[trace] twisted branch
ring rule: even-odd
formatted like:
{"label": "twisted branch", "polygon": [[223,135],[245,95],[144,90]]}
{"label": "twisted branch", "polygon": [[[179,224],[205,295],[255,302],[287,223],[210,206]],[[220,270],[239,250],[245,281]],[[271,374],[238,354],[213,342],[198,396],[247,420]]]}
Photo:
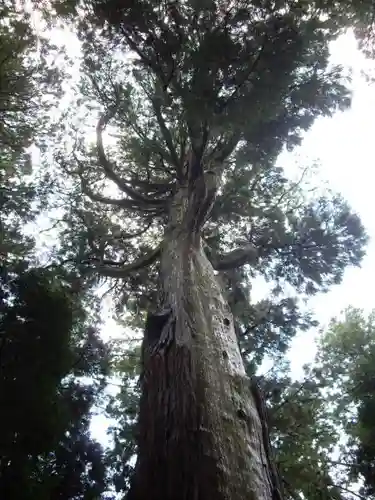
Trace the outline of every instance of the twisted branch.
{"label": "twisted branch", "polygon": [[[161,244],[159,246],[132,262],[128,264],[124,265],[121,263],[110,261],[100,261],[92,270],[98,272],[100,275],[108,277],[117,278],[117,279],[126,277],[131,272],[139,270],[148,266],[152,264],[159,257],[161,250]],[[121,265],[121,267],[111,267],[114,265]],[[94,258],[87,262],[93,263]]]}
{"label": "twisted branch", "polygon": [[257,262],[258,256],[258,251],[252,244],[248,244],[248,245],[238,248],[230,252],[224,254],[220,254],[209,256],[214,269],[222,271],[235,268],[242,266],[246,264],[251,264]]}
{"label": "twisted branch", "polygon": [[146,205],[165,205],[165,199],[159,199],[145,196],[131,188],[122,178],[115,173],[113,166],[107,157],[104,150],[102,134],[103,130],[115,113],[115,109],[113,108],[101,116],[96,127],[97,147],[97,152],[99,161],[105,172],[107,177],[115,183],[121,191],[128,195],[131,199]]}

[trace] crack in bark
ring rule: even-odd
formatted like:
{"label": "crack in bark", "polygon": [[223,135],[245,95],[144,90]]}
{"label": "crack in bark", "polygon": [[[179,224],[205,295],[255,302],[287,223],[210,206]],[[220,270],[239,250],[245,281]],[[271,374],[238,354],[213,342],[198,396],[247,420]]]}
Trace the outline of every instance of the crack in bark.
{"label": "crack in bark", "polygon": [[145,331],[144,335],[146,340],[149,345],[150,355],[161,354],[165,354],[174,339],[176,321],[171,308],[167,308],[155,313],[149,313],[146,320]]}

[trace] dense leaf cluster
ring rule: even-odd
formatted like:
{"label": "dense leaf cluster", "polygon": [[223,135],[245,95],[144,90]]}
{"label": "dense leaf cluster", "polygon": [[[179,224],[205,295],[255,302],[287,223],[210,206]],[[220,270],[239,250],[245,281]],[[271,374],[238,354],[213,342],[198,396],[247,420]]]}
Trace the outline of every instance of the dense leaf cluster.
{"label": "dense leaf cluster", "polygon": [[[103,385],[106,372],[106,350],[95,331],[85,327],[85,314],[79,302],[79,297],[71,294],[69,286],[63,284],[50,273],[23,266],[1,276],[0,287],[0,394],[1,410],[0,419],[2,430],[0,442],[0,492],[6,498],[94,498],[105,488],[105,474],[102,457],[103,451],[100,445],[91,440],[89,433],[90,411]],[[93,381],[88,384],[81,377],[90,377]]]}

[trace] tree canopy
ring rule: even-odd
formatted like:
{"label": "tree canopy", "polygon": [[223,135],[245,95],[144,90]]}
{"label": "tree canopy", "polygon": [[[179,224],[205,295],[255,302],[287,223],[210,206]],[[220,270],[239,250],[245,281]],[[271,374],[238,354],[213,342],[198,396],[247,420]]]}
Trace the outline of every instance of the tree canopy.
{"label": "tree canopy", "polygon": [[[67,141],[64,129],[65,147],[57,148],[55,155],[58,165],[55,189],[70,207],[63,238],[71,243],[65,254],[87,262],[102,275],[117,279],[116,297],[120,306],[141,314],[155,301],[157,282],[156,261],[170,203],[190,153],[204,160],[208,173],[222,163],[221,186],[203,232],[206,253],[228,287],[230,302],[241,303],[238,326],[245,339],[247,329],[270,308],[277,327],[264,320],[273,331],[259,336],[264,344],[280,337],[278,328],[288,328],[292,336],[296,328],[307,327],[310,320],[299,313],[293,294],[259,306],[248,302],[250,281],[259,276],[274,284],[273,298],[289,285],[301,296],[317,293],[340,281],[345,267],[359,263],[363,255],[366,237],[359,218],[339,195],[333,194],[307,199],[300,187],[288,179],[275,161],[282,149],[296,146],[316,117],[329,115],[350,105],[349,81],[345,69],[329,65],[329,42],[345,29],[354,14],[336,5],[317,6],[283,2],[255,2],[245,9],[240,2],[228,6],[223,2],[183,2],[170,8],[160,2],[134,3],[126,9],[112,2],[81,3],[74,18],[81,43],[83,58],[81,83],[77,92],[78,115],[67,117],[72,138]],[[98,115],[94,144],[87,140],[87,130],[81,123]],[[56,8],[70,17],[73,4],[59,3]],[[72,184],[64,188],[66,177],[60,171],[70,175]],[[110,146],[104,144],[111,137]]]}

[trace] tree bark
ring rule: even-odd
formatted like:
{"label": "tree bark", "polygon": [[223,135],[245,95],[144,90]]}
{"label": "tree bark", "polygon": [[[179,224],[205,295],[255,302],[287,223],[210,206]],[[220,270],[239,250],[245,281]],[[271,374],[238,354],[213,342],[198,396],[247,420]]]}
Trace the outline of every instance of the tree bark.
{"label": "tree bark", "polygon": [[197,197],[180,190],[176,197],[161,252],[162,301],[158,313],[148,316],[143,346],[143,368],[138,437],[138,458],[128,500],[274,500],[274,485],[264,441],[262,424],[244,367],[236,338],[232,316],[212,267],[203,250],[199,236],[200,228],[193,223],[203,216],[198,213],[204,202],[196,203]]}

